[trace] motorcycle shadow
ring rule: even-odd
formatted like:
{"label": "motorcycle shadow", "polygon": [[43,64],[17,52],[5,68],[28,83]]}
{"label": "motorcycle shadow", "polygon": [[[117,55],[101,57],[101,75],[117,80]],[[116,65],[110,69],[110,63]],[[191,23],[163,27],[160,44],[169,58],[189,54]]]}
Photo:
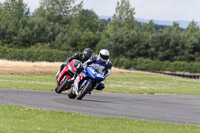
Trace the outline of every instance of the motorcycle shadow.
{"label": "motorcycle shadow", "polygon": [[86,99],[82,99],[81,101],[89,102],[100,103],[112,103],[109,101],[98,100]]}
{"label": "motorcycle shadow", "polygon": [[[84,99],[80,100],[77,101],[87,102],[100,103],[111,103],[113,102],[102,100],[90,99],[86,99],[87,97],[87,95]],[[68,92],[63,92],[61,93],[55,93],[58,95],[68,95]],[[78,100],[76,99],[69,99],[72,100]]]}

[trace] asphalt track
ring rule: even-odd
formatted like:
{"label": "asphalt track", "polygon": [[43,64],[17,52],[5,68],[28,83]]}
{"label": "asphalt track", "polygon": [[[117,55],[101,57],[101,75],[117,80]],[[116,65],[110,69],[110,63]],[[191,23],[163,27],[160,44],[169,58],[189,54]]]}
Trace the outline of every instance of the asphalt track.
{"label": "asphalt track", "polygon": [[8,89],[0,88],[0,104],[11,105],[16,105],[39,109],[54,110],[84,114],[89,115],[99,116],[106,117],[116,117],[134,119],[172,123],[183,124],[200,125],[200,96],[184,95],[150,95],[128,94],[99,93],[92,93],[92,95],[86,95],[82,101],[73,99],[69,99],[66,93],[62,94],[56,94],[55,92],[45,91],[22,90],[14,89]]}

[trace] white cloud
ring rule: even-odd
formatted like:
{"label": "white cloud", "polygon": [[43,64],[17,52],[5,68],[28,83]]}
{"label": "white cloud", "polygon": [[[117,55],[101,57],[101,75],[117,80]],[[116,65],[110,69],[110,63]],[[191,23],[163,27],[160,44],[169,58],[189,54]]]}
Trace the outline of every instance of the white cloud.
{"label": "white cloud", "polygon": [[[41,0],[24,0],[24,3],[26,3],[30,9],[31,12],[35,12],[33,11],[39,7],[39,1]],[[0,0],[1,3],[2,1],[2,3],[6,0]]]}
{"label": "white cloud", "polygon": [[30,7],[31,12],[34,12],[35,8],[36,9],[40,6],[39,1],[41,0],[23,0],[25,1],[23,2],[28,4],[28,7]]}
{"label": "white cloud", "polygon": [[[135,8],[136,13],[135,17],[147,19],[167,20],[173,20],[171,21],[182,20],[191,20],[200,21],[199,11],[200,5],[200,1],[198,0],[129,0],[131,4],[131,6]],[[109,16],[113,16],[113,15],[115,11],[117,1],[121,1],[119,0],[83,0],[84,6],[84,8],[91,9],[92,9],[100,16],[104,15]],[[80,1],[82,0],[77,0]]]}
{"label": "white cloud", "polygon": [[40,4],[39,3],[40,0],[24,0],[24,3],[28,4],[28,7],[30,7],[30,11],[33,12],[34,12],[34,10],[38,8]]}
{"label": "white cloud", "polygon": [[[172,21],[181,20],[191,20],[200,21],[200,17],[199,13],[200,7],[200,0],[129,0],[131,4],[135,9],[136,14],[135,17],[140,18],[148,19],[167,20],[174,20]],[[84,6],[84,8],[91,9],[92,9],[100,16],[113,16],[117,3],[117,1],[121,1],[119,0],[83,0]],[[32,13],[36,8],[40,7],[39,6],[39,1],[41,0],[24,0],[25,4],[26,2],[30,8]],[[6,1],[4,0],[0,0],[0,2]],[[81,0],[77,0],[77,2],[83,1]]]}
{"label": "white cloud", "polygon": [[[116,5],[117,5],[117,0],[83,0],[84,6],[84,8],[91,9],[93,9],[97,15],[102,16],[112,16],[114,14]],[[80,1],[82,0],[77,0]]]}
{"label": "white cloud", "polygon": [[199,14],[200,1],[194,0],[153,0],[131,0],[131,3],[134,8],[135,6],[136,13],[136,17],[150,19],[171,20],[194,20],[199,21],[200,19],[198,12]]}

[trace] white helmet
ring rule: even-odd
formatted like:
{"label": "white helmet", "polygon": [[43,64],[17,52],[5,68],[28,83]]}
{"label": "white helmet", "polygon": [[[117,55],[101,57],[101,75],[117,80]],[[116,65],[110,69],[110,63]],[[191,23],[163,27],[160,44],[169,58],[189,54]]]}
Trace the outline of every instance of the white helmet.
{"label": "white helmet", "polygon": [[110,55],[108,50],[104,49],[102,49],[99,53],[98,57],[101,61],[105,62],[109,59],[109,55]]}

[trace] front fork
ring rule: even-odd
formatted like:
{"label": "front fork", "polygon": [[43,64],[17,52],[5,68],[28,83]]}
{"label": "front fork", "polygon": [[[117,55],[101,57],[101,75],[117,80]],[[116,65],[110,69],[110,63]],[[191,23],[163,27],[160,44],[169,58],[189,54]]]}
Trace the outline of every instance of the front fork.
{"label": "front fork", "polygon": [[[91,94],[91,92],[94,88],[95,84],[94,81],[93,81],[89,79],[87,80],[85,80],[82,84],[80,88],[81,88],[87,85],[88,82],[91,82],[92,84],[92,89],[91,87],[89,91],[88,89],[88,93]],[[80,90],[79,89],[79,91],[80,91]]]}
{"label": "front fork", "polygon": [[56,79],[58,82],[59,73],[60,75],[60,71],[59,69],[56,75]]}

